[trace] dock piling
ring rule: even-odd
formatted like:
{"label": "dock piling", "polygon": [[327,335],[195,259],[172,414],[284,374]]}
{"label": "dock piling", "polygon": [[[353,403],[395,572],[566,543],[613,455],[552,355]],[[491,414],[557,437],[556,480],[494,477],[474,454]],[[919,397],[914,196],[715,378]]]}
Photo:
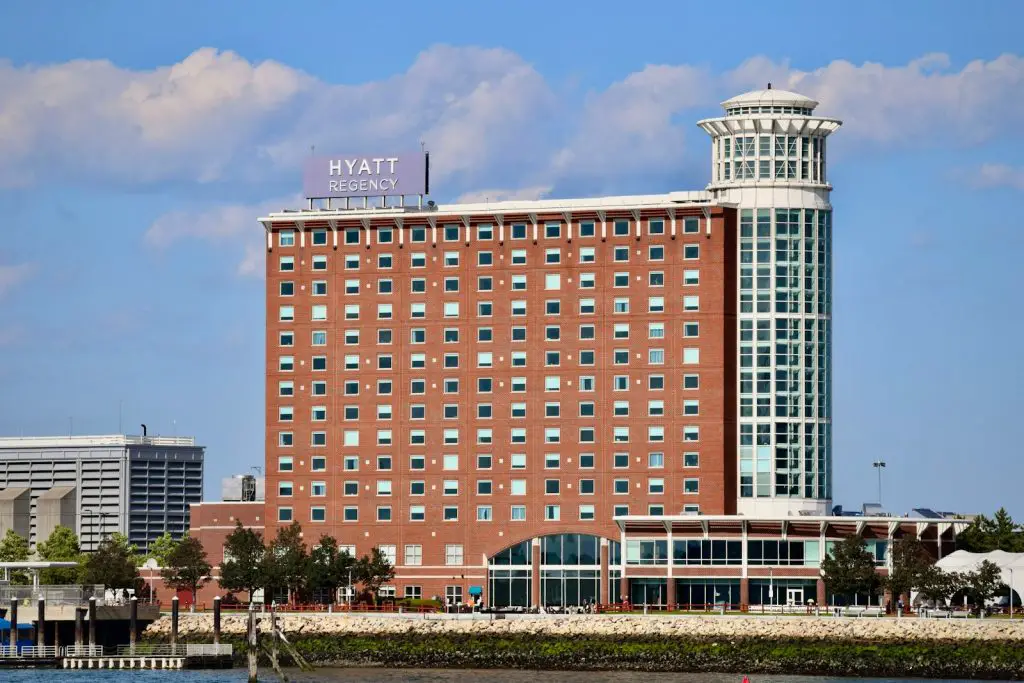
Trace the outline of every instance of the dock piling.
{"label": "dock piling", "polygon": [[170,634],[172,649],[172,653],[176,654],[176,647],[178,634],[179,616],[179,599],[176,594],[171,601],[172,608],[171,613],[171,634]]}
{"label": "dock piling", "polygon": [[257,683],[257,663],[258,649],[256,613],[253,609],[253,605],[250,605],[248,628],[248,663],[249,675],[248,679],[249,683]]}
{"label": "dock piling", "polygon": [[75,610],[75,647],[81,647],[84,643],[84,616],[85,612],[84,608],[76,607]]}
{"label": "dock piling", "polygon": [[89,598],[88,616],[89,626],[89,643],[91,649],[96,646],[97,617],[97,601],[94,595]]}
{"label": "dock piling", "polygon": [[37,613],[36,636],[36,647],[44,647],[46,643],[45,620],[45,599],[40,596],[37,602]]}
{"label": "dock piling", "polygon": [[220,596],[215,596],[213,599],[213,642],[216,646],[220,644],[221,628],[221,600]]}
{"label": "dock piling", "polygon": [[137,597],[133,595],[130,599],[129,626],[129,642],[131,655],[135,656],[138,627],[138,602]]}
{"label": "dock piling", "polygon": [[10,601],[9,622],[10,620],[10,648],[12,652],[17,652],[17,616],[18,600],[16,597],[12,597]]}

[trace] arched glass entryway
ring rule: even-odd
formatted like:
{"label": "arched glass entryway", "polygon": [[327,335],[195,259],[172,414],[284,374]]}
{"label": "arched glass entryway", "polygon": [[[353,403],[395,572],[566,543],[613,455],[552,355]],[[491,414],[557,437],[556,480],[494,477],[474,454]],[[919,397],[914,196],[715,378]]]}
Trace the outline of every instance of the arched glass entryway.
{"label": "arched glass entryway", "polygon": [[[607,599],[618,600],[620,550],[618,542],[607,541],[610,567],[602,571],[601,551],[602,539],[594,535],[569,533],[543,536],[516,544],[494,555],[488,562],[488,605],[494,608],[534,608],[534,581],[539,581],[539,603],[547,608],[560,608],[590,605],[602,602],[601,581],[607,582]],[[539,570],[535,575],[533,563],[533,544],[539,545]]]}
{"label": "arched glass entryway", "polygon": [[488,560],[488,602],[490,607],[499,609],[513,607],[526,608],[530,606],[532,590],[532,569],[531,542],[527,540],[505,549]]}

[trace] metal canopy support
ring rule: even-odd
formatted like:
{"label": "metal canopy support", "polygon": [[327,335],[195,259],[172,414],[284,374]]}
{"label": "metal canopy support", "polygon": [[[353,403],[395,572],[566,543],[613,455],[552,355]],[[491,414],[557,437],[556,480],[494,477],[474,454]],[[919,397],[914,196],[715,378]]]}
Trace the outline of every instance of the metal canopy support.
{"label": "metal canopy support", "polygon": [[300,248],[305,246],[305,238],[304,221],[296,221],[295,225],[299,232],[300,238]]}
{"label": "metal canopy support", "polygon": [[711,211],[710,207],[705,206],[701,207],[705,220],[705,224],[706,236],[710,238],[711,232]]}
{"label": "metal canopy support", "polygon": [[332,231],[333,247],[336,250],[338,247],[338,239],[337,220],[328,220],[328,225]]}
{"label": "metal canopy support", "polygon": [[631,213],[634,219],[635,225],[635,236],[638,241],[641,237],[641,211],[638,209],[632,209]]}
{"label": "metal canopy support", "polygon": [[532,224],[532,235],[533,243],[536,244],[538,240],[538,223],[537,214],[533,213],[528,214],[529,219]]}
{"label": "metal canopy support", "polygon": [[427,219],[432,231],[431,234],[432,246],[436,247],[437,241],[437,221],[436,216],[429,216]]}
{"label": "metal canopy support", "polygon": [[472,235],[470,216],[464,213],[461,217],[462,222],[466,232],[465,239],[465,245],[469,246],[471,242],[471,233]]}
{"label": "metal canopy support", "polygon": [[606,240],[607,234],[607,215],[605,211],[597,211],[598,218],[601,222],[601,237],[602,241]]}
{"label": "metal canopy support", "polygon": [[668,212],[670,219],[670,231],[671,237],[673,240],[676,236],[676,215],[675,208],[668,208]]}
{"label": "metal canopy support", "polygon": [[567,236],[568,242],[571,242],[573,237],[572,228],[573,225],[572,220],[572,212],[568,211],[563,212],[563,218],[565,219],[567,227]]}

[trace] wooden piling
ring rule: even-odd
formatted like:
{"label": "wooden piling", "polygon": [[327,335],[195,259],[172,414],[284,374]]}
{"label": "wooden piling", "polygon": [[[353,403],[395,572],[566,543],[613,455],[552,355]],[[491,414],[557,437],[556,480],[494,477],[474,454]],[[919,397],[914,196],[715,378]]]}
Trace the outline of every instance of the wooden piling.
{"label": "wooden piling", "polygon": [[213,599],[213,642],[216,646],[220,644],[221,628],[221,600],[220,596],[215,596]]}
{"label": "wooden piling", "polygon": [[18,623],[17,618],[18,599],[13,596],[10,600],[10,610],[8,616],[10,623],[10,648],[12,652],[17,652],[17,627]]}
{"label": "wooden piling", "polygon": [[170,634],[172,649],[172,653],[176,654],[176,647],[178,634],[179,616],[179,599],[176,594],[172,599],[171,626],[171,634]]}
{"label": "wooden piling", "polygon": [[258,645],[257,630],[257,620],[255,611],[250,606],[248,629],[248,653],[249,683],[258,683],[257,672]]}
{"label": "wooden piling", "polygon": [[137,597],[133,595],[130,599],[130,611],[129,615],[130,627],[129,638],[130,654],[134,656],[136,648],[136,644],[138,631],[138,602]]}
{"label": "wooden piling", "polygon": [[36,644],[37,647],[45,646],[46,642],[45,621],[45,600],[43,597],[39,597],[37,603]]}
{"label": "wooden piling", "polygon": [[76,607],[75,612],[75,646],[81,648],[84,643],[84,621],[85,609],[80,607]]}
{"label": "wooden piling", "polygon": [[96,643],[97,619],[97,601],[95,596],[89,598],[88,614],[89,628],[89,643],[90,647],[95,647]]}

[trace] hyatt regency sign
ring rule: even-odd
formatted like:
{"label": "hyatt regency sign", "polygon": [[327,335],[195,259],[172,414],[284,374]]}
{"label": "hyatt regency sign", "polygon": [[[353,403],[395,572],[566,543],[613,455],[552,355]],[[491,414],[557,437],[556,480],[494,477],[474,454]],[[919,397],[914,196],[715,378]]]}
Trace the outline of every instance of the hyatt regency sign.
{"label": "hyatt regency sign", "polygon": [[307,159],[304,166],[304,194],[307,199],[383,196],[407,196],[428,194],[428,155],[422,151],[404,154],[368,156],[311,157]]}

